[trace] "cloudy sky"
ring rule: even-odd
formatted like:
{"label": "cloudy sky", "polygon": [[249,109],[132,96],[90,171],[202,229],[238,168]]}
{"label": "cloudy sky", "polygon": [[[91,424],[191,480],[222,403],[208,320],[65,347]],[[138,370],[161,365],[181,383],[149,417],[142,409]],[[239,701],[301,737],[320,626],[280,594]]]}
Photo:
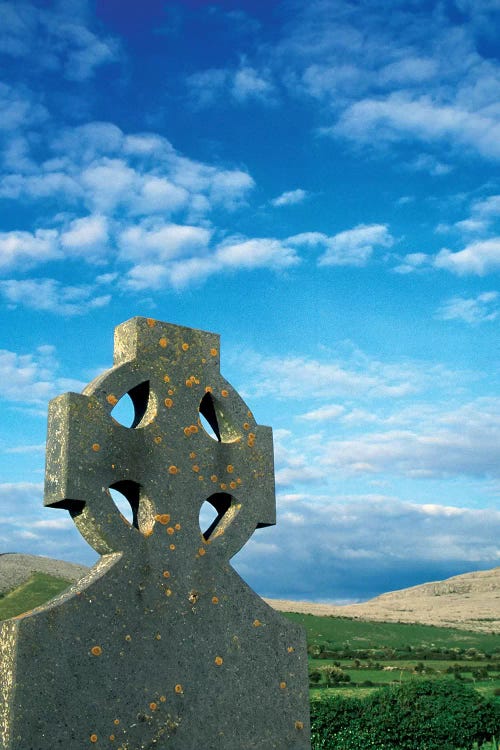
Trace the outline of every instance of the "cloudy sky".
{"label": "cloudy sky", "polygon": [[261,595],[327,601],[362,600],[384,591],[500,564],[500,353],[498,343],[500,303],[500,5],[498,0],[393,1],[371,0],[142,0],[11,0],[0,5],[0,550],[48,555],[91,564],[97,556],[78,534],[65,511],[42,507],[47,402],[53,395],[80,388],[111,364],[113,327],[136,314],[221,334],[222,373],[244,397],[259,422],[274,428],[278,526],[258,531],[233,563]]}

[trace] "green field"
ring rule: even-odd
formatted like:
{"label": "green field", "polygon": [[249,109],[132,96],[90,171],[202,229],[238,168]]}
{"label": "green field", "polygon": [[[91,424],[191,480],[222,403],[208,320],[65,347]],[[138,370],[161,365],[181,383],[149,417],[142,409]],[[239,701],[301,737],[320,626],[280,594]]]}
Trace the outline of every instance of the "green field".
{"label": "green field", "polygon": [[0,597],[0,620],[10,618],[31,610],[53,598],[71,585],[69,581],[51,576],[44,573],[34,573],[31,578],[20,586],[14,589],[7,594]]}
{"label": "green field", "polygon": [[309,657],[310,689],[311,699],[319,699],[334,695],[365,697],[382,687],[424,678],[445,678],[470,684],[485,696],[500,701],[500,638],[499,634],[477,633],[455,629],[414,624],[367,622],[345,618],[324,617],[286,612],[286,617],[306,628]]}
{"label": "green field", "polygon": [[320,617],[308,614],[286,613],[286,617],[303,626],[307,633],[308,644],[325,644],[339,650],[349,647],[356,650],[389,648],[394,649],[422,646],[434,646],[448,649],[457,648],[463,649],[476,648],[489,653],[500,650],[500,634],[477,633],[456,629],[416,624],[363,621],[337,617]]}

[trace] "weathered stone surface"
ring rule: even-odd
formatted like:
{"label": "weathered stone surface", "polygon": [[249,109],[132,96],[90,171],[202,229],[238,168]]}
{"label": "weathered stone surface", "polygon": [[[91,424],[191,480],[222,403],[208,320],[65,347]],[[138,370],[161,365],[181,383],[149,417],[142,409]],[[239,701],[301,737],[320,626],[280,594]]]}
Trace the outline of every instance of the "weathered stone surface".
{"label": "weathered stone surface", "polygon": [[[45,504],[68,509],[83,536],[103,556],[89,574],[50,604],[4,623],[0,631],[0,737],[6,750],[78,750],[91,746],[124,750],[167,748],[175,750],[303,750],[310,748],[307,664],[304,633],[264,603],[239,577],[228,562],[258,527],[275,523],[272,429],[258,425],[245,404],[219,371],[219,340],[217,335],[135,317],[115,330],[115,366],[92,382],[81,395],[69,393],[52,400],[49,411]],[[128,392],[136,407],[133,427],[120,426],[111,416],[113,406]],[[199,508],[208,499],[219,515],[203,535],[199,526]],[[127,497],[133,510],[132,524],[117,509],[109,489],[115,487]],[[213,428],[212,438],[203,427],[200,411]]]}

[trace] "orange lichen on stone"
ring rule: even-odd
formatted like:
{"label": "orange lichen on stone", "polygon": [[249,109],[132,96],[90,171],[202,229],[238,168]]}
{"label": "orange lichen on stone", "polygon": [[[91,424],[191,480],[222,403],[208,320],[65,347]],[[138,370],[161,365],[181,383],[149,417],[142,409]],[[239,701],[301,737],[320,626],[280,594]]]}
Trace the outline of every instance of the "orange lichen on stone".
{"label": "orange lichen on stone", "polygon": [[183,692],[183,688],[181,684],[176,684],[174,689],[177,694],[182,694]]}
{"label": "orange lichen on stone", "polygon": [[183,344],[182,342],[182,347],[181,347],[183,351],[187,351],[189,348],[189,344],[185,342]]}
{"label": "orange lichen on stone", "polygon": [[170,597],[172,594],[172,590],[169,588],[168,587],[165,591],[165,595],[168,597]]}
{"label": "orange lichen on stone", "polygon": [[150,328],[152,328],[156,325],[156,321],[155,320],[151,318],[147,318],[146,320],[147,324]]}
{"label": "orange lichen on stone", "polygon": [[197,465],[193,465],[192,468],[193,471],[197,473],[200,471],[200,467]]}
{"label": "orange lichen on stone", "polygon": [[100,449],[100,445],[98,443],[94,443],[92,446],[92,450],[95,452],[98,452]]}
{"label": "orange lichen on stone", "polygon": [[171,575],[169,571],[165,570],[164,572],[163,570],[163,577],[166,578],[170,578],[170,574]]}
{"label": "orange lichen on stone", "polygon": [[166,382],[166,383],[170,382],[170,378],[168,374],[165,374],[163,378],[164,382]]}
{"label": "orange lichen on stone", "polygon": [[218,666],[222,665],[223,663],[223,658],[219,656],[216,656],[214,660],[214,663]]}
{"label": "orange lichen on stone", "polygon": [[217,596],[213,596],[211,601],[212,601],[213,604],[218,604],[219,602],[219,600]]}
{"label": "orange lichen on stone", "polygon": [[242,480],[239,476],[236,480],[237,484],[240,484],[238,485],[242,484]]}
{"label": "orange lichen on stone", "polygon": [[98,740],[98,736],[95,734],[91,734],[90,737],[90,742],[92,743],[96,743]]}
{"label": "orange lichen on stone", "polygon": [[149,705],[150,710],[152,711],[156,711],[158,707],[156,702],[151,702]]}
{"label": "orange lichen on stone", "polygon": [[226,389],[222,389],[221,392],[222,397],[224,397],[224,398],[228,396],[228,391]]}
{"label": "orange lichen on stone", "polygon": [[159,522],[159,523],[163,525],[167,525],[169,523],[170,519],[171,518],[169,514],[158,514],[160,515],[155,515],[155,520]]}
{"label": "orange lichen on stone", "polygon": [[199,475],[198,478],[199,481],[203,481],[204,478],[203,475]]}
{"label": "orange lichen on stone", "polygon": [[91,647],[91,653],[95,656],[100,656],[102,653],[102,648],[98,645]]}
{"label": "orange lichen on stone", "polygon": [[250,424],[247,422],[246,421],[243,425],[243,427],[245,430],[249,430],[250,428]]}
{"label": "orange lichen on stone", "polygon": [[162,442],[162,438],[161,436],[157,436],[154,438],[154,442],[157,444],[160,444]]}
{"label": "orange lichen on stone", "polygon": [[229,486],[230,486],[231,489],[236,489],[237,487],[237,482],[233,481],[231,481]]}
{"label": "orange lichen on stone", "polygon": [[170,544],[169,547],[169,549],[173,551],[174,550],[176,549],[175,544]]}
{"label": "orange lichen on stone", "polygon": [[188,378],[185,382],[186,387],[192,388],[191,387],[193,386],[193,382],[189,379]]}
{"label": "orange lichen on stone", "polygon": [[298,730],[302,730],[304,727],[304,723],[301,721],[297,721],[299,720],[295,721],[295,728]]}
{"label": "orange lichen on stone", "polygon": [[220,487],[222,490],[226,490],[227,489],[227,485],[226,483],[222,483],[221,482]]}
{"label": "orange lichen on stone", "polygon": [[218,479],[216,475],[211,475],[210,480],[211,478],[211,481],[215,483]]}
{"label": "orange lichen on stone", "polygon": [[166,347],[168,343],[167,339],[164,337],[163,337],[159,339],[159,343],[160,347],[165,348],[167,348]]}
{"label": "orange lichen on stone", "polygon": [[173,475],[177,474],[179,470],[178,469],[175,465],[170,465],[172,466],[169,466],[168,472]]}
{"label": "orange lichen on stone", "polygon": [[173,400],[170,398],[166,398],[164,401],[164,403],[167,408],[171,408],[173,405]]}
{"label": "orange lichen on stone", "polygon": [[293,653],[295,650],[293,646],[289,646],[287,649],[288,654],[289,653]]}
{"label": "orange lichen on stone", "polygon": [[191,452],[189,455],[190,459],[194,459],[196,458],[196,454],[195,452]]}
{"label": "orange lichen on stone", "polygon": [[181,530],[181,525],[180,523],[176,523],[174,528],[175,528],[176,532],[177,531]]}
{"label": "orange lichen on stone", "polygon": [[255,443],[256,435],[253,433],[249,433],[247,442],[249,447],[253,447],[254,443]]}
{"label": "orange lichen on stone", "polygon": [[279,686],[281,690],[282,689],[286,689],[287,685],[285,681],[281,681]]}
{"label": "orange lichen on stone", "polygon": [[159,700],[163,703],[166,702],[166,697],[165,695],[161,695]]}
{"label": "orange lichen on stone", "polygon": [[112,733],[109,737],[110,741],[114,741],[115,739],[115,735],[113,734]]}
{"label": "orange lichen on stone", "polygon": [[167,534],[172,535],[173,535],[175,531],[173,527],[168,527],[166,531],[167,531]]}
{"label": "orange lichen on stone", "polygon": [[256,619],[255,619],[252,624],[253,624],[253,627],[260,627],[262,624],[260,620]]}
{"label": "orange lichen on stone", "polygon": [[168,392],[167,390],[169,396],[172,396],[174,393],[175,389],[171,388],[169,390],[168,388]]}
{"label": "orange lichen on stone", "polygon": [[120,724],[120,720],[118,718],[114,719],[114,722],[113,722],[116,726]]}
{"label": "orange lichen on stone", "polygon": [[206,386],[205,388],[205,392],[208,393],[212,393],[213,390],[211,386]]}
{"label": "orange lichen on stone", "polygon": [[234,470],[234,469],[233,465],[229,464],[226,468],[226,470],[228,473],[232,473]]}
{"label": "orange lichen on stone", "polygon": [[203,548],[199,548],[198,552],[199,556],[204,556],[206,554],[206,550]]}
{"label": "orange lichen on stone", "polygon": [[186,437],[188,437],[192,434],[191,433],[190,427],[185,427],[183,430],[184,433]]}
{"label": "orange lichen on stone", "polygon": [[213,357],[217,356],[218,352],[216,348],[211,348],[210,351],[211,356],[213,356]]}
{"label": "orange lichen on stone", "polygon": [[118,404],[118,398],[113,394],[108,394],[108,395],[106,398],[106,399],[110,405],[114,406],[117,402]]}

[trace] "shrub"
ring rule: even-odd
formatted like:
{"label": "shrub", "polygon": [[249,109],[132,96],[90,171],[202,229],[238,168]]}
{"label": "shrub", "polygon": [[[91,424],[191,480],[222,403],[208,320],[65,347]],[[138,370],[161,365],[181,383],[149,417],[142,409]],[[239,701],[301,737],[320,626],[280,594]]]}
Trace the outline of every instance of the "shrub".
{"label": "shrub", "polygon": [[454,750],[458,747],[472,747],[475,741],[480,744],[498,733],[500,729],[500,708],[468,686],[458,682],[446,680],[417,680],[380,690],[363,701],[354,699],[330,698],[312,706],[313,749],[326,748],[348,750],[365,750],[371,748],[378,750]]}

